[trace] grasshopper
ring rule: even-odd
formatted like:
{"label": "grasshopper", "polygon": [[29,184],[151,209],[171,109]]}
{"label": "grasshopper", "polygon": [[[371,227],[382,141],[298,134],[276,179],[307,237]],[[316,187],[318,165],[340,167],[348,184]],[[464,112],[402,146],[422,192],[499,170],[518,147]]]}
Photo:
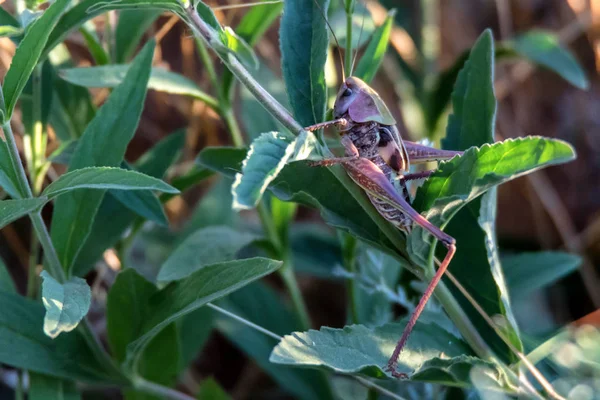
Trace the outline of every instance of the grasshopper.
{"label": "grasshopper", "polygon": [[331,126],[337,126],[341,135],[341,142],[345,151],[344,157],[326,159],[312,162],[311,166],[330,166],[341,164],[353,181],[365,191],[372,204],[381,215],[399,229],[409,234],[414,223],[418,224],[429,232],[447,248],[447,253],[412,314],[386,366],[386,371],[398,378],[407,378],[406,374],[397,372],[398,357],[403,349],[416,322],[448,266],[456,250],[455,239],[442,231],[410,206],[411,199],[406,186],[407,181],[427,178],[434,170],[412,173],[408,173],[410,165],[433,161],[447,160],[464,153],[460,151],[445,151],[402,140],[390,111],[377,93],[367,84],[358,78],[351,76],[345,80],[339,90],[335,101],[333,115],[336,119],[303,128],[309,132]]}
{"label": "grasshopper", "polygon": [[[330,166],[341,164],[353,181],[363,189],[377,211],[387,220],[399,229],[409,234],[414,224],[418,224],[429,232],[447,248],[447,253],[412,314],[386,366],[386,371],[396,378],[407,378],[407,375],[397,371],[398,358],[407,341],[414,326],[437,285],[441,279],[456,251],[456,240],[431,223],[410,206],[411,200],[406,184],[410,180],[424,179],[430,176],[435,170],[412,173],[408,173],[411,164],[445,160],[462,155],[462,151],[449,151],[432,148],[408,141],[403,141],[396,126],[396,121],[378,93],[362,80],[353,76],[346,78],[342,62],[343,82],[337,94],[333,109],[333,120],[305,127],[305,131],[314,131],[332,126],[338,127],[345,156],[311,162],[311,166]],[[320,10],[338,46],[337,39],[322,10]]]}

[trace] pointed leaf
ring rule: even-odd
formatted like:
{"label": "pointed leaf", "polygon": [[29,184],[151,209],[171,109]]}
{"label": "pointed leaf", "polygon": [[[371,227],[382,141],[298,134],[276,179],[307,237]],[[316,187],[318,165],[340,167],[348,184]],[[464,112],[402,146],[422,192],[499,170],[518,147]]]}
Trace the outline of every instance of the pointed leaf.
{"label": "pointed leaf", "polygon": [[324,74],[324,69],[329,41],[326,23],[319,8],[326,14],[330,0],[290,0],[284,2],[284,9],[280,27],[280,44],[282,56],[282,67],[284,79],[293,113],[297,120],[305,127],[323,121],[326,105],[326,88]]}
{"label": "pointed leaf", "polygon": [[556,73],[573,85],[581,89],[587,90],[589,87],[589,82],[582,68],[576,59],[570,51],[562,46],[557,35],[552,32],[540,30],[533,30],[518,36],[514,40],[504,43],[507,48],[528,59],[535,63],[547,68]]}
{"label": "pointed leaf", "polygon": [[152,339],[171,323],[208,303],[239,289],[251,282],[273,272],[281,266],[281,262],[263,258],[253,258],[210,265],[197,271],[183,280],[172,283],[154,295],[150,301],[149,318],[145,321],[142,331],[146,332],[128,346],[126,366],[129,370],[134,371],[138,370],[141,355]]}
{"label": "pointed leaf", "polygon": [[443,163],[419,189],[413,205],[419,211],[427,210],[428,219],[432,216],[437,225],[444,221],[461,206],[493,187],[545,167],[562,164],[575,159],[575,152],[572,146],[564,141],[534,136],[524,138],[510,139],[492,144],[485,144],[479,148],[474,147],[466,151],[463,156],[454,158],[450,161]]}
{"label": "pointed leaf", "polygon": [[457,78],[452,96],[453,114],[449,117],[446,137],[442,142],[443,148],[457,150],[466,149],[472,146],[479,146],[492,140],[495,124],[496,102],[493,85],[494,57],[493,38],[490,30],[486,30],[477,41],[471,51],[467,60]]}
{"label": "pointed leaf", "polygon": [[0,228],[1,228],[18,219],[28,214],[37,210],[45,204],[48,199],[44,197],[40,198],[35,198],[15,200],[8,200],[0,201]]}
{"label": "pointed leaf", "polygon": [[[150,41],[135,59],[123,83],[113,91],[107,101],[98,112],[79,141],[69,167],[69,171],[95,166],[118,166],[122,162],[126,148],[137,127],[144,103],[152,59],[154,43]],[[52,238],[62,265],[67,271],[71,270],[74,261],[90,232],[94,218],[104,195],[102,190],[83,190],[66,194],[57,199],[54,210],[52,228]]]}
{"label": "pointed leaf", "polygon": [[391,9],[383,24],[376,29],[366,50],[359,62],[353,75],[360,78],[364,81],[368,83],[373,79],[379,68],[382,62],[388,46],[391,33],[396,12],[395,9]]}
{"label": "pointed leaf", "polygon": [[[359,374],[380,379],[394,379],[384,369],[402,331],[405,324],[391,323],[383,326],[371,329],[361,325],[353,325],[340,329],[323,327],[318,331],[298,332],[285,336],[273,350],[270,359],[273,363],[303,367],[319,368],[344,374]],[[398,365],[398,371],[411,375],[411,380],[465,387],[470,386],[468,371],[475,365],[484,365],[493,370],[500,377],[500,373],[494,365],[473,357],[464,356],[469,353],[468,346],[461,340],[450,334],[436,324],[419,322],[415,326],[411,339],[400,355]],[[448,373],[454,364],[462,364],[461,373]]]}
{"label": "pointed leaf", "polygon": [[579,255],[556,251],[544,251],[540,252],[523,253],[506,255],[501,257],[504,272],[509,290],[512,296],[522,296],[549,285],[578,269],[583,261]]}
{"label": "pointed leaf", "polygon": [[91,290],[84,279],[75,277],[63,284],[58,282],[44,270],[40,275],[43,279],[42,290],[42,299],[46,312],[44,319],[44,333],[50,337],[55,339],[61,332],[69,332],[74,329],[85,316],[89,309],[91,301]]}
{"label": "pointed leaf", "polygon": [[2,139],[0,139],[0,185],[11,197],[16,198],[25,197],[19,188],[19,182],[12,165],[8,147],[8,144]]}
{"label": "pointed leaf", "polygon": [[[122,83],[131,65],[104,65],[104,66],[69,68],[63,69],[59,71],[59,76],[63,79],[73,84],[90,88],[112,88],[116,87]],[[196,83],[181,75],[158,67],[152,68],[150,78],[148,82],[148,88],[163,92],[188,96],[204,101],[209,105],[214,107],[217,102],[214,98],[201,90]]]}
{"label": "pointed leaf", "polygon": [[220,262],[229,261],[233,260],[238,252],[243,248],[257,239],[257,236],[247,233],[238,231],[225,226],[216,226],[198,230],[189,237],[176,249],[162,266],[156,280],[163,283],[182,279],[190,275],[206,266]]}
{"label": "pointed leaf", "polygon": [[152,177],[135,171],[117,168],[105,167],[89,167],[87,168],[77,169],[61,176],[44,190],[43,194],[51,199],[61,195],[78,189],[123,190],[154,190],[167,193],[178,193],[179,191],[161,180]]}
{"label": "pointed leaf", "polygon": [[50,33],[56,25],[60,17],[70,3],[70,0],[57,0],[47,9],[43,13],[27,30],[25,37],[21,41],[16,51],[3,83],[3,93],[5,102],[4,115],[4,120],[7,121],[11,119],[14,108],[20,95],[39,60]]}

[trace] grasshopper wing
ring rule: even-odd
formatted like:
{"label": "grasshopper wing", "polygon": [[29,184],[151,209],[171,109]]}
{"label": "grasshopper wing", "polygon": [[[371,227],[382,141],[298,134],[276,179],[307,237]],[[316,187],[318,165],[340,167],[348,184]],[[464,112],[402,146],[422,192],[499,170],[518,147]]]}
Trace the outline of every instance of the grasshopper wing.
{"label": "grasshopper wing", "polygon": [[397,130],[394,126],[385,126],[380,129],[380,139],[378,145],[379,154],[382,158],[392,169],[398,173],[401,173],[409,169],[409,159],[407,151],[402,140],[399,136]]}

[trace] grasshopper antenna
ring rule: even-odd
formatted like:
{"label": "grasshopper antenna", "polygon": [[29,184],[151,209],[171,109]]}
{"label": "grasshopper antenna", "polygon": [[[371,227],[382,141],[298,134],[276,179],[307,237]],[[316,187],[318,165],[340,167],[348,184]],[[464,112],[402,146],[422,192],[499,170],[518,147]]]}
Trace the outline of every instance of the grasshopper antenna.
{"label": "grasshopper antenna", "polygon": [[[362,35],[365,22],[365,17],[363,13],[363,16],[361,24],[361,28],[359,32],[359,38],[358,36],[357,46],[355,50],[352,62],[351,67],[350,75],[352,76],[354,69],[355,64],[357,57]],[[368,13],[368,8],[367,11]]]}
{"label": "grasshopper antenna", "polygon": [[344,67],[343,58],[341,52],[341,47],[335,34],[322,8],[319,4],[317,0],[313,0],[314,4],[316,5],[320,12],[330,31],[335,41],[337,47],[337,51],[340,61],[341,68],[342,72],[342,76],[344,83],[346,80],[346,75]]}

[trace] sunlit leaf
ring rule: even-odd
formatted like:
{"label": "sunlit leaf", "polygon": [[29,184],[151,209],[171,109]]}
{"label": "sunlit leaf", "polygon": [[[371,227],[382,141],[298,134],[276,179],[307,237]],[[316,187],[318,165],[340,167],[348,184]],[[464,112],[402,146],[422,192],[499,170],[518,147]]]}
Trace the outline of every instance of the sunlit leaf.
{"label": "sunlit leaf", "polygon": [[42,290],[42,299],[46,312],[44,319],[44,333],[53,339],[63,332],[69,332],[74,329],[85,316],[89,309],[91,301],[91,290],[85,280],[75,277],[62,284],[58,282],[44,270],[40,275],[43,279]]}

